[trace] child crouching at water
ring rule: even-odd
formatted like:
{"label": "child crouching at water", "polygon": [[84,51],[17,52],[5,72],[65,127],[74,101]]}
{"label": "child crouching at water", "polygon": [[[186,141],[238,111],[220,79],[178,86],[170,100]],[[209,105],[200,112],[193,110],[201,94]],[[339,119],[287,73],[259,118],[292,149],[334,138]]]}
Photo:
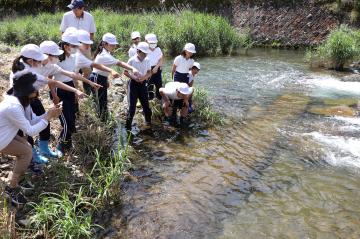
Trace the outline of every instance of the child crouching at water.
{"label": "child crouching at water", "polygon": [[161,87],[159,91],[162,96],[163,102],[163,109],[166,117],[166,121],[167,121],[171,124],[175,124],[177,121],[177,110],[180,109],[180,122],[181,126],[184,122],[184,119],[187,117],[188,113],[189,104],[189,100],[193,92],[193,88],[188,86],[188,84],[179,82],[168,82],[163,89]]}
{"label": "child crouching at water", "polygon": [[128,64],[135,68],[139,71],[139,75],[131,74],[126,70],[125,70],[124,74],[131,79],[128,84],[128,100],[129,108],[127,116],[126,125],[126,129],[131,132],[133,118],[134,118],[136,110],[136,105],[138,98],[142,106],[145,118],[145,128],[151,128],[151,120],[152,112],[149,106],[148,91],[146,82],[151,76],[151,65],[147,55],[150,51],[149,46],[146,42],[140,42],[137,47],[137,55],[129,59]]}

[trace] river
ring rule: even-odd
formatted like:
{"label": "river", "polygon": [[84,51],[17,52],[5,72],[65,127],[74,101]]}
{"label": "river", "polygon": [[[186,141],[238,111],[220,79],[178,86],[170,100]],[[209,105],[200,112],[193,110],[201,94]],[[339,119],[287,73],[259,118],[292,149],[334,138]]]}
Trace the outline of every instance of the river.
{"label": "river", "polygon": [[202,69],[195,84],[207,90],[216,110],[221,112],[228,118],[226,126],[207,129],[199,127],[167,133],[155,132],[151,135],[140,135],[135,146],[138,156],[131,171],[132,179],[122,183],[122,208],[112,214],[111,226],[119,233],[112,234],[112,238],[166,239],[215,238],[222,239],[251,238],[360,238],[360,118],[346,116],[325,116],[311,113],[312,109],[319,110],[343,104],[353,104],[360,96],[360,83],[340,81],[341,74],[323,70],[311,69],[303,62],[304,52],[298,51],[254,49],[247,56],[207,58],[201,59]]}

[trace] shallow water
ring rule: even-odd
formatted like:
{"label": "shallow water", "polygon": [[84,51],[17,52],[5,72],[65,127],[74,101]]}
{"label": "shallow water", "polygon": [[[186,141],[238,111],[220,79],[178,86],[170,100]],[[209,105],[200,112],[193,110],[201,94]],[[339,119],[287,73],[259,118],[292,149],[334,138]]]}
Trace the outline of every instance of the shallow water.
{"label": "shallow water", "polygon": [[285,51],[252,50],[248,56],[200,59],[203,68],[195,84],[208,90],[216,108],[232,120],[226,127],[209,129],[197,128],[172,132],[156,132],[152,135],[141,135],[134,147],[139,150],[131,180],[122,184],[123,196],[123,207],[113,215],[112,226],[120,232],[113,238],[259,238],[360,238],[360,121],[356,118],[339,116],[329,117],[310,114],[306,111],[313,106],[325,107],[327,100],[355,99],[360,97],[360,83],[341,82],[337,73],[331,76],[331,72],[310,70],[303,61],[303,52]]}

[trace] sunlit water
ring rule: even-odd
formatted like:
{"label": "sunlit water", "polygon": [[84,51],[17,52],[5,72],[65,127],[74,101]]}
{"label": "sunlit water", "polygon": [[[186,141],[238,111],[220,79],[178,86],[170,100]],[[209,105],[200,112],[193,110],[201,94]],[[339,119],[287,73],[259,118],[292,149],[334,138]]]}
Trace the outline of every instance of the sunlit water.
{"label": "sunlit water", "polygon": [[310,114],[306,110],[313,105],[322,106],[325,99],[360,99],[360,83],[341,82],[338,76],[325,71],[311,71],[303,61],[303,54],[299,52],[254,50],[248,56],[200,59],[203,67],[195,85],[207,89],[216,109],[232,120],[226,126],[211,129],[195,128],[187,130],[156,132],[152,135],[140,135],[134,147],[140,151],[132,172],[132,180],[122,183],[123,204],[121,209],[113,214],[112,225],[119,232],[114,238],[261,238],[360,238],[360,119],[341,116],[329,117]]}

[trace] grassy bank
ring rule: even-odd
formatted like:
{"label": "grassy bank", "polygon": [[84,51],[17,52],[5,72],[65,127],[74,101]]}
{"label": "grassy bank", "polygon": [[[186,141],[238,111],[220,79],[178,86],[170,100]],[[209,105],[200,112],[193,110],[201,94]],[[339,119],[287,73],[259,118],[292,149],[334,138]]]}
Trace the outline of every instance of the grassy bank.
{"label": "grassy bank", "polygon": [[[129,45],[129,37],[131,32],[135,30],[140,31],[143,35],[147,33],[154,33],[158,35],[159,41],[159,45],[170,55],[178,55],[186,42],[193,42],[197,47],[198,55],[221,55],[234,54],[242,47],[247,47],[251,45],[251,40],[247,31],[239,33],[231,26],[227,20],[222,17],[209,14],[197,13],[190,11],[180,11],[171,13],[155,12],[144,14],[122,14],[98,9],[92,12],[94,16],[98,30],[95,39],[95,44],[97,44],[104,33],[111,32],[117,36],[120,44],[120,50],[125,53]],[[0,22],[0,41],[10,44],[21,45],[32,43],[38,44],[45,40],[52,40],[56,42],[60,41],[60,35],[59,28],[63,13],[61,12],[54,14],[43,13],[33,17],[34,16],[19,17],[15,19],[11,18]]]}
{"label": "grassy bank", "polygon": [[322,66],[341,71],[351,62],[360,60],[360,30],[355,30],[343,25],[336,29],[331,32],[325,42],[318,46],[317,48],[308,50],[306,56],[307,61],[309,61],[311,65]]}

